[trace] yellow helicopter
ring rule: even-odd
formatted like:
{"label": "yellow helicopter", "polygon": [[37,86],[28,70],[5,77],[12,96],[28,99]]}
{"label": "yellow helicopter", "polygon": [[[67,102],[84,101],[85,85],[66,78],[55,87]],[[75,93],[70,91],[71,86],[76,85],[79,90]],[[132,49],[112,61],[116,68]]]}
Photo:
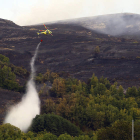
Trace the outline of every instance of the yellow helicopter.
{"label": "yellow helicopter", "polygon": [[[51,31],[48,29],[47,28],[45,25],[46,24],[43,24],[46,29],[47,30],[38,30],[42,32],[39,32],[41,33],[37,32],[38,35],[43,34],[48,35],[52,35],[53,36]],[[51,29],[53,30],[57,29],[55,28],[56,29]]]}

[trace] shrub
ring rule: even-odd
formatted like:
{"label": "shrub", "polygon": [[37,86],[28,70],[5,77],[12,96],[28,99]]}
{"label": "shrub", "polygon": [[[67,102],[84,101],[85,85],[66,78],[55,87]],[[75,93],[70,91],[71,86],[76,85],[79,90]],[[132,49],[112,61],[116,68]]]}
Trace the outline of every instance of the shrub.
{"label": "shrub", "polygon": [[78,136],[80,133],[80,129],[76,126],[67,120],[60,116],[51,114],[45,114],[41,115],[37,115],[33,120],[32,126],[31,127],[31,131],[38,133],[39,132],[45,130],[49,132],[58,136],[62,134],[67,133],[70,135],[74,136]]}
{"label": "shrub", "polygon": [[4,62],[9,63],[9,58],[1,54],[0,55],[0,61]]}
{"label": "shrub", "polygon": [[10,140],[14,140],[20,137],[21,135],[21,130],[18,128],[10,124],[2,124],[4,125],[0,125],[0,140],[8,140],[6,139]]}

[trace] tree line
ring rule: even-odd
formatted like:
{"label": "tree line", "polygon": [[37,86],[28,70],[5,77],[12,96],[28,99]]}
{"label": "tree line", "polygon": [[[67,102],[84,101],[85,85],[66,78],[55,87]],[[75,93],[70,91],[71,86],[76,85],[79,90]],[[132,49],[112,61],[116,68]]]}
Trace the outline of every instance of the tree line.
{"label": "tree line", "polygon": [[[110,139],[120,139],[119,135],[116,135],[118,131],[124,135],[123,139],[132,139],[131,138],[131,133],[127,133],[128,127],[131,132],[131,124],[132,118],[135,122],[135,127],[137,128],[135,131],[135,139],[138,139],[140,130],[139,131],[140,115],[140,88],[132,87],[128,87],[124,95],[124,90],[122,86],[118,86],[117,83],[111,84],[107,78],[102,77],[98,79],[94,73],[90,79],[89,79],[87,83],[81,81],[73,78],[69,78],[65,79],[59,76],[54,79],[52,83],[52,87],[49,91],[49,95],[48,96],[53,98],[45,99],[45,103],[42,107],[42,113],[47,113],[45,114],[52,113],[61,116],[77,126],[91,138],[94,134],[99,139],[105,139],[103,138]],[[120,132],[119,128],[123,128],[124,130]],[[127,134],[126,138],[125,137],[126,133]]]}
{"label": "tree line", "polygon": [[[135,139],[138,140],[139,138],[140,130],[139,126],[140,122],[140,88],[132,87],[128,87],[125,94],[123,88],[120,84],[119,87],[116,82],[112,84],[110,82],[107,78],[102,77],[98,78],[93,74],[92,76],[86,83],[80,80],[73,78],[67,78],[59,77],[58,73],[51,72],[48,70],[43,74],[39,73],[35,79],[37,83],[44,83],[48,80],[52,85],[47,94],[44,98],[44,102],[41,107],[41,115],[36,116],[33,121],[30,131],[26,134],[21,133],[20,137],[27,137],[21,139],[25,139],[28,137],[31,139],[37,139],[34,137],[38,137],[38,139],[44,139],[48,137],[56,139],[69,139],[80,140],[84,139],[103,140],[114,140],[112,139],[118,140],[122,139],[127,140],[131,139],[131,131],[132,123],[131,125],[132,118],[135,122]],[[2,65],[0,72],[0,79],[1,87],[4,85],[1,85],[7,81],[1,81],[5,79],[9,80],[15,81],[15,74],[13,70],[8,67],[9,60],[0,60]],[[50,119],[50,115],[54,119],[52,120]],[[15,87],[13,85],[11,83],[11,87]],[[66,125],[69,129],[67,131]],[[4,62],[5,66],[2,66]],[[2,74],[5,78],[2,78]],[[15,131],[15,129],[10,131]],[[5,125],[0,126],[4,127]]]}
{"label": "tree line", "polygon": [[27,70],[21,67],[16,66],[10,63],[9,58],[1,54],[0,55],[0,87],[6,89],[15,91],[24,92],[25,90],[25,86],[21,86],[18,82],[17,76],[23,77],[24,78],[29,76],[29,72],[27,72]]}

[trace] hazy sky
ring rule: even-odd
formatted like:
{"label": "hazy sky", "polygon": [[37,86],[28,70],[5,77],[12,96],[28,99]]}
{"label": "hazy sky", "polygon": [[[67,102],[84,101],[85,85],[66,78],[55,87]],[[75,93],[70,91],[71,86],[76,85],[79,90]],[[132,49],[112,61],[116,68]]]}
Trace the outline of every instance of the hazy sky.
{"label": "hazy sky", "polygon": [[45,22],[55,21],[59,20],[75,18],[92,16],[108,14],[117,13],[127,12],[140,14],[140,0],[0,0],[0,18],[11,20],[17,24],[20,25],[28,25],[40,23]]}

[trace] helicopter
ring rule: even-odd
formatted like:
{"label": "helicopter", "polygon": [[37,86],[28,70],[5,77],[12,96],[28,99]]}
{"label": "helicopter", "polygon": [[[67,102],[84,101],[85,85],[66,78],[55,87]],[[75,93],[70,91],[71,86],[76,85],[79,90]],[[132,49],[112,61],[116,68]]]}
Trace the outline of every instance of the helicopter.
{"label": "helicopter", "polygon": [[[48,29],[47,28],[45,25],[46,24],[43,24],[46,29],[47,30],[38,30],[42,32],[38,33],[40,32],[37,32],[38,35],[43,34],[48,35],[52,35],[53,37],[52,33],[53,32]],[[57,29],[55,28],[56,29],[51,29],[53,30]]]}

